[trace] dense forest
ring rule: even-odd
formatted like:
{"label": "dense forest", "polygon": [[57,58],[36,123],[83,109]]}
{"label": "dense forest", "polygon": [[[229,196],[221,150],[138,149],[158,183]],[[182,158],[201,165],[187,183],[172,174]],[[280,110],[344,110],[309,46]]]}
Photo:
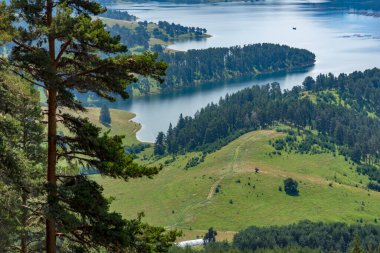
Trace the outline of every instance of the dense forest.
{"label": "dense forest", "polygon": [[131,48],[134,47],[138,46],[143,48],[143,50],[147,50],[149,47],[149,39],[151,38],[151,34],[147,31],[147,22],[138,22],[136,28],[132,29],[128,27],[117,24],[112,26],[111,27],[107,26],[107,30],[113,35],[111,36],[119,36],[120,38],[120,42],[125,45],[126,45]]}
{"label": "dense forest", "polygon": [[[359,112],[364,110],[377,115],[375,116],[380,116],[380,72],[378,68],[361,72],[356,71],[348,75],[344,74],[340,74],[338,77],[331,74],[325,75],[320,74],[315,80],[309,77],[304,81],[304,87],[307,91],[316,92],[326,90],[334,90],[338,95],[340,100],[335,102],[341,103],[343,102],[351,108]],[[320,93],[320,98],[325,100],[330,98]],[[334,95],[329,97],[334,100]]]}
{"label": "dense forest", "polygon": [[[231,95],[228,95],[217,104],[210,104],[196,113],[194,117],[180,117],[176,127],[170,126],[166,134],[159,133],[164,136],[155,143],[164,147],[165,152],[172,153],[184,152],[196,150],[203,151],[211,151],[222,146],[240,135],[249,131],[271,127],[274,123],[281,123],[289,125],[297,129],[302,129],[308,127],[319,132],[319,139],[324,138],[324,142],[339,146],[339,152],[343,155],[349,157],[354,161],[358,163],[362,162],[370,164],[377,164],[379,157],[380,129],[379,118],[368,115],[368,111],[359,111],[335,102],[318,99],[313,102],[313,96],[308,89],[309,83],[316,83],[312,78],[306,78],[303,87],[297,86],[290,90],[281,91],[279,84],[275,83],[262,86],[254,86]],[[359,77],[356,83],[360,83],[359,79],[367,80],[379,73],[380,69],[374,69],[360,74],[351,74]],[[375,98],[370,97],[367,103],[376,103]],[[377,83],[379,79],[374,78],[372,83]],[[350,93],[353,91],[347,87],[346,92]],[[342,84],[349,87],[349,81]]]}
{"label": "dense forest", "polygon": [[293,224],[285,226],[277,226],[262,228],[253,226],[241,231],[234,236],[233,246],[241,250],[255,250],[259,248],[264,248],[285,247],[291,245],[303,247],[308,247],[314,249],[320,249],[324,252],[347,252],[353,248],[354,240],[355,236],[358,236],[361,243],[361,247],[365,249],[376,249],[380,244],[380,227],[373,225],[349,225],[342,223],[323,223],[321,222],[315,223],[308,221],[302,221],[297,224]]}
{"label": "dense forest", "polygon": [[170,23],[166,21],[159,21],[158,24],[159,28],[163,29],[166,33],[172,37],[188,34],[193,34],[196,36],[194,37],[199,37],[207,33],[207,29],[203,28],[195,27],[186,27],[178,24]]}
{"label": "dense forest", "polygon": [[98,16],[112,19],[124,20],[131,21],[136,21],[137,19],[137,17],[128,13],[127,11],[116,10],[114,9],[110,9],[100,15]]}
{"label": "dense forest", "polygon": [[[314,65],[315,59],[315,55],[307,50],[294,48],[283,45],[263,43],[264,44],[256,44],[226,48],[212,48],[196,50],[190,50],[186,52],[174,52],[160,53],[158,57],[169,65],[166,74],[165,81],[159,85],[160,90],[166,91],[176,89],[194,86],[209,82],[221,81],[246,76],[256,76],[262,74],[294,70]],[[145,81],[133,85],[134,88],[138,89],[141,93],[145,94],[149,93],[152,86],[150,82]]]}
{"label": "dense forest", "polygon": [[288,46],[264,43],[242,46],[236,46],[228,48],[213,48],[198,50],[190,50],[186,52],[165,53],[161,55],[161,59],[169,64],[163,89],[193,86],[200,83],[224,80],[244,76],[253,76],[265,73],[269,73],[292,70],[298,68],[307,67],[313,65],[315,61],[315,55],[307,50],[292,48]]}
{"label": "dense forest", "polygon": [[[210,244],[206,245],[204,250],[200,251],[209,253],[226,252],[234,253],[245,252],[269,252],[275,253],[290,252],[310,253],[321,252],[334,252],[338,253],[353,252],[361,252],[376,253],[380,252],[380,226],[374,225],[349,225],[342,223],[328,223],[305,221],[298,222],[300,223],[283,226],[259,227],[253,226],[241,231],[235,235],[232,243],[222,242]],[[173,248],[170,252],[175,253],[194,252],[193,250],[187,249]],[[353,251],[358,248],[361,251]]]}

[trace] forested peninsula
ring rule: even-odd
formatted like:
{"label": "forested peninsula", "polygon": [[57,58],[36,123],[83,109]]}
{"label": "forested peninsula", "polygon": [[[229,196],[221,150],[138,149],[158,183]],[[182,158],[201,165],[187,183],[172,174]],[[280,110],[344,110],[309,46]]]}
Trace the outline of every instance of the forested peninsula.
{"label": "forested peninsula", "polygon": [[179,52],[163,54],[161,58],[169,64],[167,75],[163,88],[177,88],[197,85],[207,82],[220,81],[245,76],[252,76],[283,71],[289,71],[300,68],[312,66],[315,61],[315,55],[307,50],[294,48],[288,46],[275,44],[264,43],[262,44],[255,44],[242,46],[237,46],[226,48],[212,48],[200,50],[190,50],[186,52]]}
{"label": "forested peninsula", "polygon": [[[263,74],[269,74],[281,72],[288,72],[312,66],[315,61],[315,55],[308,50],[294,48],[284,45],[264,43],[224,48],[213,48],[194,50],[190,50],[186,52],[171,52],[159,54],[159,58],[166,62],[169,66],[166,72],[165,82],[157,84],[160,91],[167,91],[200,85],[207,83],[227,80],[242,77],[254,77]],[[152,83],[148,81],[144,81],[132,86],[139,90],[141,94],[147,94],[152,93]]]}

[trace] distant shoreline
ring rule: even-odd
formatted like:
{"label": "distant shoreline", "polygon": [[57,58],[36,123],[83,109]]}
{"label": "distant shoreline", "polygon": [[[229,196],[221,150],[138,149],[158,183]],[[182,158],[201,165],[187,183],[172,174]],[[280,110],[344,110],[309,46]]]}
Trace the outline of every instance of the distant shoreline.
{"label": "distant shoreline", "polygon": [[347,13],[349,14],[353,14],[363,16],[371,17],[380,18],[380,12],[376,12],[362,11],[351,11]]}

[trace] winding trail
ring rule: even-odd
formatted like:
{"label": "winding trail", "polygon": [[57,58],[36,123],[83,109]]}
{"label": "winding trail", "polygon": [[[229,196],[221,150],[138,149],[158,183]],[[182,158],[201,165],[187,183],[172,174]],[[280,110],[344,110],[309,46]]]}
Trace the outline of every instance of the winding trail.
{"label": "winding trail", "polygon": [[232,160],[229,167],[229,170],[221,175],[217,181],[213,183],[208,194],[206,199],[204,199],[201,201],[188,206],[184,209],[176,223],[171,225],[170,227],[175,227],[182,223],[187,219],[185,218],[189,218],[194,209],[207,205],[211,199],[212,199],[215,194],[216,187],[218,186],[225,177],[233,174],[236,170],[239,154],[241,147],[245,145],[248,142],[254,141],[260,138],[260,136],[254,136],[244,141],[236,147]]}
{"label": "winding trail", "polygon": [[225,173],[220,176],[220,177],[211,187],[207,197],[207,200],[211,200],[215,193],[217,187],[226,176],[231,175],[236,171],[237,167],[237,162],[239,155],[241,147],[243,147],[247,142],[251,142],[256,140],[259,139],[257,136],[254,136],[246,140],[240,144],[236,147],[232,161],[230,165],[230,169]]}

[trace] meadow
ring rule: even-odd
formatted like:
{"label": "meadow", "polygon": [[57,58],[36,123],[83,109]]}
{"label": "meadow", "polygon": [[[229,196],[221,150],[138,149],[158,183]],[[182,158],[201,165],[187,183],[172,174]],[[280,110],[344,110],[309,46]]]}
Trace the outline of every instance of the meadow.
{"label": "meadow", "polygon": [[[380,193],[366,190],[365,187],[369,178],[357,174],[355,165],[336,154],[329,153],[313,155],[292,153],[272,154],[274,150],[269,141],[285,135],[274,130],[262,130],[248,133],[215,152],[207,155],[204,162],[186,170],[185,165],[192,157],[199,156],[199,152],[180,155],[173,161],[172,157],[152,158],[150,149],[139,155],[141,162],[154,165],[165,165],[161,173],[152,179],[138,179],[127,182],[97,176],[93,177],[103,185],[106,195],[114,198],[111,208],[127,218],[133,218],[140,212],[144,212],[145,216],[144,220],[152,224],[165,226],[167,228],[178,228],[184,230],[184,238],[193,239],[202,235],[207,228],[212,227],[221,232],[219,239],[231,239],[235,232],[252,225],[263,226],[291,224],[301,220],[354,223],[375,223],[379,219]],[[283,190],[283,180],[289,176],[299,183],[300,196],[287,196]]]}

